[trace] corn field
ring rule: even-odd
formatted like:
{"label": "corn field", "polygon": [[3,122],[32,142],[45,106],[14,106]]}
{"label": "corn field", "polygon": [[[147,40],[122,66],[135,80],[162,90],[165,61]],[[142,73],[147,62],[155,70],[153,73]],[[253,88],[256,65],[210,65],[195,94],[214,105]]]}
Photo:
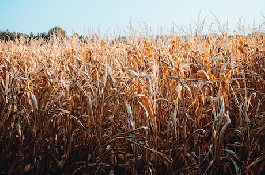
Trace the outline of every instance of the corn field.
{"label": "corn field", "polygon": [[142,35],[128,36],[127,41],[113,40],[94,35],[81,40],[76,37],[62,39],[55,37],[48,41],[21,38],[14,41],[0,42],[0,168],[1,174],[140,174],[236,174],[265,174],[265,43],[265,37],[261,35],[230,35],[223,33],[219,34],[175,36],[168,36],[156,38]]}

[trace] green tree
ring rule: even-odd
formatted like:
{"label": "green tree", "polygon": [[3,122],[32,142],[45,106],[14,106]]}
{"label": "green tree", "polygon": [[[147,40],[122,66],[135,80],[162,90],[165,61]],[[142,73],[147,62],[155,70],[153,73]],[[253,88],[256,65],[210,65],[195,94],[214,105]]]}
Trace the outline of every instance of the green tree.
{"label": "green tree", "polygon": [[64,30],[60,27],[57,26],[49,30],[47,36],[48,34],[48,38],[51,38],[53,36],[65,38],[67,37],[67,34],[65,30]]}
{"label": "green tree", "polygon": [[16,38],[19,39],[22,37],[26,38],[29,37],[25,34],[20,32],[16,33],[17,32],[11,32],[8,30],[4,31],[0,31],[0,40],[4,40],[6,41],[13,40],[13,42]]}

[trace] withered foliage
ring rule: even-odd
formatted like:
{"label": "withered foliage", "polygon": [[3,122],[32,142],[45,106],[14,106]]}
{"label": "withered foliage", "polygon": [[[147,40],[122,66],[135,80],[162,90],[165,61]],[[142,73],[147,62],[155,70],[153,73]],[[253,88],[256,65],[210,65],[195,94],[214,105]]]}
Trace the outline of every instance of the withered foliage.
{"label": "withered foliage", "polygon": [[130,37],[125,43],[118,40],[113,42],[99,37],[87,38],[84,42],[74,38],[62,40],[53,39],[49,41],[36,40],[26,41],[19,40],[0,43],[0,169],[2,174],[160,174],[265,174],[265,56],[265,37],[258,35],[247,36],[220,34],[209,34],[204,38],[200,36],[170,37],[156,40],[139,36]]}

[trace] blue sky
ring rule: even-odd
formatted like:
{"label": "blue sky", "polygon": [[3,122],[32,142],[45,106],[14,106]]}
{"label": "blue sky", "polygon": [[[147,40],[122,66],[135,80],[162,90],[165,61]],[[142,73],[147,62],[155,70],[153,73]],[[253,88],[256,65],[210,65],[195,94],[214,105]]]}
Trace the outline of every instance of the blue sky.
{"label": "blue sky", "polygon": [[68,34],[74,31],[80,34],[86,34],[90,31],[97,32],[98,28],[103,33],[113,34],[114,31],[123,33],[130,32],[128,27],[130,21],[134,28],[139,31],[147,24],[149,28],[151,28],[156,35],[161,27],[165,32],[169,32],[173,25],[186,29],[191,25],[194,27],[200,11],[200,21],[206,20],[206,28],[213,22],[215,22],[213,14],[218,17],[221,23],[227,22],[231,33],[234,29],[240,18],[247,28],[248,25],[253,26],[253,20],[257,26],[265,21],[265,0],[191,0],[112,0],[0,0],[0,30],[4,30],[9,29],[9,31],[22,32],[29,34],[31,31],[35,34],[39,32],[46,32],[51,28],[55,26],[59,26],[66,30]]}

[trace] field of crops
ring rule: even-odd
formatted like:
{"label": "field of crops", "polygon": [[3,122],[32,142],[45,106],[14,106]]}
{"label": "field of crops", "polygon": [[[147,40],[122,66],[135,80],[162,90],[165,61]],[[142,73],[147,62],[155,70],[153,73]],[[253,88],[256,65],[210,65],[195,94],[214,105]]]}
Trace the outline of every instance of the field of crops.
{"label": "field of crops", "polygon": [[265,37],[258,34],[249,36],[220,34],[210,34],[206,36],[162,36],[157,38],[139,35],[130,36],[122,40],[109,40],[96,35],[80,40],[76,37],[62,39],[53,37],[50,41],[21,39],[14,41],[0,41],[0,173],[9,174],[136,174],[265,174]]}

